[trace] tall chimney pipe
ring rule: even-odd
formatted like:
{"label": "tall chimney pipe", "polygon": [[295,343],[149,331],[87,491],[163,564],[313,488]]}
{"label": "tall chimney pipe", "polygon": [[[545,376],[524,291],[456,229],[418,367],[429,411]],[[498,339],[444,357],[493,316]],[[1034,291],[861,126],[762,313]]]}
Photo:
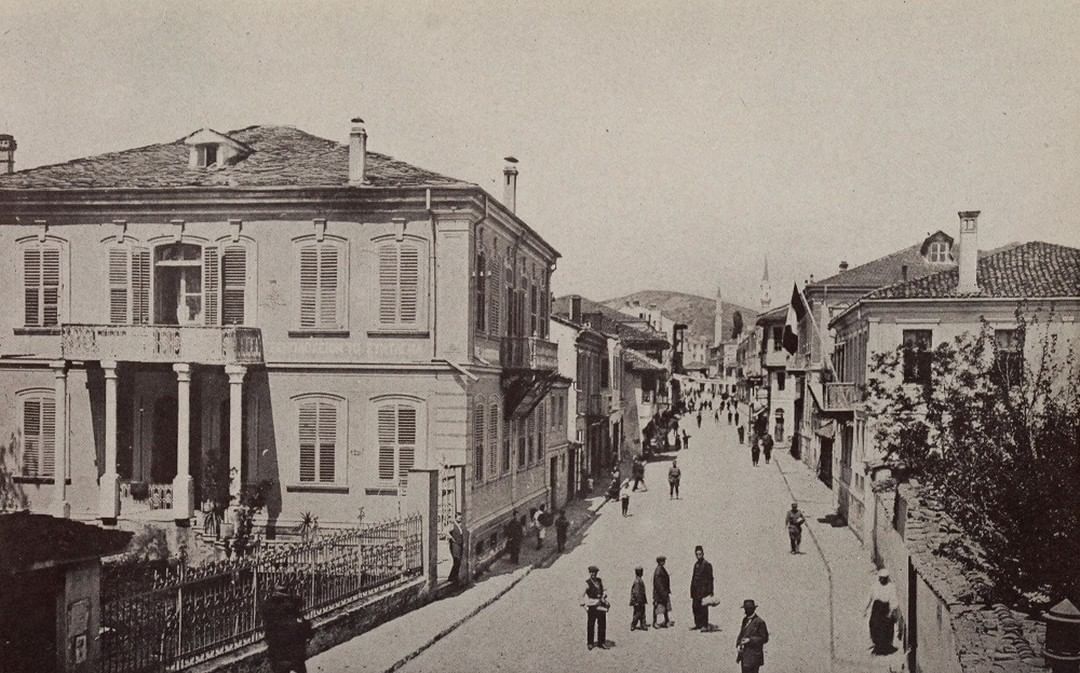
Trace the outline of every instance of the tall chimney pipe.
{"label": "tall chimney pipe", "polygon": [[367,184],[366,174],[366,154],[367,136],[363,120],[357,116],[351,120],[352,125],[350,133],[349,148],[349,185],[355,185]]}
{"label": "tall chimney pipe", "polygon": [[14,137],[8,134],[0,134],[0,174],[10,174],[14,172],[14,153],[17,147]]}
{"label": "tall chimney pipe", "polygon": [[580,324],[582,315],[581,306],[581,297],[578,295],[572,295],[570,298],[570,320],[575,323]]}
{"label": "tall chimney pipe", "polygon": [[978,245],[977,226],[977,221],[980,211],[962,211],[958,213],[960,220],[959,254],[958,269],[959,274],[958,293],[977,293],[979,289],[977,278]]}
{"label": "tall chimney pipe", "polygon": [[503,170],[504,176],[504,194],[503,203],[512,213],[516,212],[516,188],[518,172],[517,166],[518,160],[512,156],[508,156],[504,158],[507,163]]}

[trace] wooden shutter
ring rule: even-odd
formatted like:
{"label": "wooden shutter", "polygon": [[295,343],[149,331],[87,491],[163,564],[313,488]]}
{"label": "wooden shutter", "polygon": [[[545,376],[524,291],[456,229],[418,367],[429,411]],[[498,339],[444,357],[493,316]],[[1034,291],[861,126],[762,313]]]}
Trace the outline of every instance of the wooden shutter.
{"label": "wooden shutter", "polygon": [[317,315],[316,310],[318,298],[319,277],[318,270],[318,247],[314,244],[302,246],[300,250],[300,325],[301,329],[314,329],[317,325],[316,319]]}
{"label": "wooden shutter", "polygon": [[396,245],[386,244],[379,247],[378,255],[379,259],[378,277],[379,283],[379,308],[378,315],[380,324],[391,325],[396,324],[397,306],[398,266]]}
{"label": "wooden shutter", "polygon": [[538,406],[537,433],[537,441],[538,459],[542,458],[545,454],[546,450],[545,436],[546,424],[546,401],[542,401]]}
{"label": "wooden shutter", "polygon": [[150,309],[150,252],[146,249],[137,249],[132,251],[131,269],[132,279],[132,322],[138,324],[147,324],[151,322]]}
{"label": "wooden shutter", "polygon": [[308,401],[301,404],[299,408],[299,426],[300,482],[316,482],[316,446],[318,438],[318,414],[317,401]]}
{"label": "wooden shutter", "polygon": [[41,399],[28,399],[23,401],[23,417],[22,422],[23,436],[21,473],[25,476],[38,476],[40,467],[41,431]]}
{"label": "wooden shutter", "polygon": [[493,403],[489,406],[487,447],[490,478],[495,478],[498,474],[498,467],[497,456],[499,444],[498,440],[499,420],[498,403]]}
{"label": "wooden shutter", "polygon": [[46,327],[59,325],[60,273],[60,250],[54,247],[42,249],[41,253],[42,275],[42,295],[41,302],[42,308],[41,325]]}
{"label": "wooden shutter", "polygon": [[487,256],[483,251],[479,251],[475,258],[475,268],[474,272],[475,290],[475,329],[479,332],[485,332],[487,329]]}
{"label": "wooden shutter", "polygon": [[488,330],[491,335],[496,336],[500,335],[500,313],[501,303],[500,299],[501,287],[499,269],[499,260],[497,256],[493,254],[488,260],[488,271],[486,280],[488,284],[487,292],[489,305],[488,326]]}
{"label": "wooden shutter", "polygon": [[129,320],[128,308],[129,286],[129,254],[127,249],[115,247],[109,250],[108,257],[108,278],[110,298],[109,309],[109,321],[114,324],[126,324]]}
{"label": "wooden shutter", "polygon": [[55,456],[56,434],[57,430],[55,422],[56,418],[55,411],[55,399],[44,396],[41,400],[41,459],[39,477],[53,477],[55,473]]}
{"label": "wooden shutter", "polygon": [[416,326],[419,318],[420,248],[416,245],[402,245],[400,249],[399,290],[399,323],[406,326]]}
{"label": "wooden shutter", "polygon": [[336,460],[337,416],[337,408],[335,404],[328,402],[319,402],[318,407],[318,454],[319,482],[332,483],[336,481]]}
{"label": "wooden shutter", "polygon": [[339,307],[339,270],[340,263],[338,250],[334,245],[324,244],[319,247],[319,285],[318,316],[319,326],[325,328],[337,328],[341,327]]}
{"label": "wooden shutter", "polygon": [[203,286],[204,324],[209,325],[218,325],[220,294],[220,272],[218,250],[216,246],[208,246],[203,248],[203,263],[202,268]]}
{"label": "wooden shutter", "polygon": [[378,437],[378,479],[383,480],[390,480],[394,479],[397,438],[397,421],[395,405],[388,404],[378,407],[377,431]]}
{"label": "wooden shutter", "polygon": [[41,263],[41,250],[27,246],[23,253],[24,301],[24,325],[29,326],[40,326],[41,306],[41,299],[40,292],[42,272]]}
{"label": "wooden shutter", "polygon": [[474,411],[473,439],[475,460],[474,471],[475,482],[482,482],[484,478],[484,434],[485,430],[484,417],[484,406],[481,404],[476,404]]}
{"label": "wooden shutter", "polygon": [[245,321],[247,273],[247,260],[246,249],[241,246],[229,246],[224,249],[222,268],[222,324],[243,324]]}
{"label": "wooden shutter", "polygon": [[504,473],[509,471],[511,467],[511,457],[512,435],[510,422],[504,416],[501,421],[502,425],[503,438],[502,449],[502,470]]}
{"label": "wooden shutter", "polygon": [[527,452],[527,458],[526,462],[530,464],[534,461],[535,457],[534,447],[535,427],[535,409],[527,418],[525,434],[526,434]]}
{"label": "wooden shutter", "polygon": [[417,409],[408,405],[398,405],[397,432],[398,456],[398,478],[403,484],[407,479],[409,470],[414,467],[418,433],[417,424]]}

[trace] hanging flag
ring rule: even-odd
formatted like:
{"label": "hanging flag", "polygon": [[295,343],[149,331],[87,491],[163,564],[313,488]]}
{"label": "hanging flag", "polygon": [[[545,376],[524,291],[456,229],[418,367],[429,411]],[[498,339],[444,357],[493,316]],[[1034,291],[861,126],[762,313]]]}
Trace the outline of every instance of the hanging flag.
{"label": "hanging flag", "polygon": [[798,324],[809,311],[804,297],[796,284],[794,284],[791,299],[788,307],[782,341],[783,348],[790,354],[796,354],[799,345]]}

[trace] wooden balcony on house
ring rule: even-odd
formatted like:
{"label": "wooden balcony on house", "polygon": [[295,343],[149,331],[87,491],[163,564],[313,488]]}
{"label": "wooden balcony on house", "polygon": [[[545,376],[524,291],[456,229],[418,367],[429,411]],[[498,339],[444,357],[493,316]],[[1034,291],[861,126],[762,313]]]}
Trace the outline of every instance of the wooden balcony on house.
{"label": "wooden balcony on house", "polygon": [[504,369],[520,371],[549,372],[558,372],[558,349],[557,344],[537,337],[528,337],[508,336],[502,338],[500,355],[501,365]]}
{"label": "wooden balcony on house", "polygon": [[155,363],[189,363],[214,365],[237,364],[258,364],[264,362],[260,329],[252,327],[228,326],[64,324],[61,330],[61,349],[65,360],[120,361]]}
{"label": "wooden balcony on house", "polygon": [[863,400],[862,390],[856,383],[824,383],[824,411],[845,412],[853,411]]}

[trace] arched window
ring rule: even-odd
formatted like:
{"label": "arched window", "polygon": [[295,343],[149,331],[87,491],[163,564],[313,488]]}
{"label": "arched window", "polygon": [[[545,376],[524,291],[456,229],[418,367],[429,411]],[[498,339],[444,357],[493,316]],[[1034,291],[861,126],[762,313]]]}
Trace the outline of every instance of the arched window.
{"label": "arched window", "polygon": [[327,237],[320,241],[310,237],[297,241],[297,255],[298,283],[300,299],[299,305],[298,326],[301,331],[346,330],[347,326],[347,278],[348,260],[347,247],[344,241]]}
{"label": "arched window", "polygon": [[376,400],[378,458],[377,477],[380,482],[399,486],[407,480],[409,470],[413,468],[421,447],[420,404],[412,399],[394,398]]}
{"label": "arched window", "polygon": [[151,314],[150,291],[151,277],[150,250],[130,241],[125,243],[111,245],[107,250],[107,283],[109,295],[108,322],[112,324],[146,324],[152,321]]}
{"label": "arched window", "polygon": [[474,485],[479,485],[483,483],[485,472],[485,405],[481,402],[474,404],[473,427],[472,437],[474,450]]}
{"label": "arched window", "polygon": [[63,321],[66,308],[64,300],[68,272],[64,244],[57,239],[47,238],[41,240],[35,239],[20,241],[20,265],[23,293],[23,326],[28,327],[57,327]]}
{"label": "arched window", "polygon": [[345,458],[347,453],[345,432],[347,417],[345,401],[338,396],[315,394],[296,398],[298,445],[298,481],[302,484],[343,484],[346,480]]}
{"label": "arched window", "polygon": [[35,478],[53,478],[55,471],[56,423],[56,400],[54,391],[46,389],[34,389],[18,394],[17,401],[21,445],[19,455],[20,460],[19,473],[22,477]]}

